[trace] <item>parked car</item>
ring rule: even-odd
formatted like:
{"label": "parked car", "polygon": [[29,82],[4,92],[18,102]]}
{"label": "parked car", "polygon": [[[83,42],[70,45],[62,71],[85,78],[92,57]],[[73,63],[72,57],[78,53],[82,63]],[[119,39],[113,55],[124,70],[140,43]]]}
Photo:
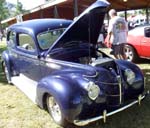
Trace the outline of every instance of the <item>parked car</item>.
{"label": "parked car", "polygon": [[115,60],[111,58],[97,48],[97,40],[99,35],[99,31],[103,23],[103,20],[109,4],[108,2],[98,0],[88,8],[74,21],[59,19],[39,19],[27,21],[9,26],[7,34],[7,40],[8,48],[2,54],[2,65],[8,82],[14,84],[21,90],[35,103],[42,108],[47,110],[57,124],[64,126],[68,124],[83,126],[100,119],[106,121],[106,117],[128,108],[136,103],[140,104],[142,99],[144,99],[147,93],[144,89],[144,77],[141,71],[137,66],[130,62],[122,60]]}
{"label": "parked car", "polygon": [[138,58],[145,58],[150,59],[150,49],[149,51],[150,47],[150,25],[143,25],[145,26],[140,26],[133,29],[129,31],[128,36],[128,41],[126,46],[125,44],[125,52],[124,50],[127,59],[128,61],[132,61],[134,62],[138,60]]}

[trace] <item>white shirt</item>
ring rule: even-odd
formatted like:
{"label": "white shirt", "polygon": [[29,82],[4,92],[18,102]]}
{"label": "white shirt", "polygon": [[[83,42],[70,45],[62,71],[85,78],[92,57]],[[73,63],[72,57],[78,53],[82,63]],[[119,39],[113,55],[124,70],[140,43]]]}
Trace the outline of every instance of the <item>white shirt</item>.
{"label": "white shirt", "polygon": [[114,16],[116,17],[113,17],[110,21],[108,29],[108,33],[112,32],[110,33],[112,33],[111,37],[110,41],[111,39],[112,44],[118,45],[118,44],[122,43],[126,43],[127,41],[127,33],[128,29],[127,24],[125,20],[125,19],[122,18],[118,16]]}

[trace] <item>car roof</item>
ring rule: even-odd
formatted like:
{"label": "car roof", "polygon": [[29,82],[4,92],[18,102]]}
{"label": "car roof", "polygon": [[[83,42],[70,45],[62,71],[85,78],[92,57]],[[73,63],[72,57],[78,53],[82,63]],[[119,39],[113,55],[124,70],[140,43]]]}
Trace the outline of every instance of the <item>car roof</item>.
{"label": "car roof", "polygon": [[56,19],[49,18],[45,19],[38,19],[30,20],[18,23],[15,24],[10,26],[8,29],[9,31],[9,29],[19,31],[17,32],[21,31],[19,32],[24,31],[33,32],[35,34],[39,33],[43,31],[55,29],[60,28],[65,28],[69,26],[72,22],[71,20],[61,19]]}

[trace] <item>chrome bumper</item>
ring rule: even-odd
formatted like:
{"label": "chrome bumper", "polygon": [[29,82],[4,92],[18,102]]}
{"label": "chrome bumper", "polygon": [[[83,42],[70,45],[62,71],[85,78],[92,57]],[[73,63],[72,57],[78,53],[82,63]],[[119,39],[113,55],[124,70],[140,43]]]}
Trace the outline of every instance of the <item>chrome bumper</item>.
{"label": "chrome bumper", "polygon": [[142,100],[146,97],[147,94],[148,96],[149,92],[148,90],[144,95],[139,95],[138,99],[135,101],[134,101],[131,103],[123,107],[109,113],[108,114],[106,110],[103,111],[103,115],[89,119],[83,120],[74,120],[74,124],[78,126],[83,126],[95,121],[102,119],[103,119],[105,123],[106,121],[106,117],[110,116],[114,114],[122,111],[132,106],[137,103],[140,105]]}

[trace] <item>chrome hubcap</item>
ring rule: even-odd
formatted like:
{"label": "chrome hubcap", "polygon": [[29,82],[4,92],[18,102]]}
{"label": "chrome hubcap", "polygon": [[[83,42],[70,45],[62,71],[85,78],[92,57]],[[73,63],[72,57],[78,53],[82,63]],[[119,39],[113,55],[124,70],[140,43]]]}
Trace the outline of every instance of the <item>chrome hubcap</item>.
{"label": "chrome hubcap", "polygon": [[51,113],[52,116],[56,122],[59,122],[61,119],[61,112],[60,108],[58,104],[55,100],[54,97],[49,97],[48,101]]}
{"label": "chrome hubcap", "polygon": [[4,71],[7,81],[9,81],[9,73],[7,68],[4,62]]}
{"label": "chrome hubcap", "polygon": [[126,60],[131,61],[132,61],[133,57],[133,53],[131,49],[126,47],[125,47],[124,51],[126,58]]}

